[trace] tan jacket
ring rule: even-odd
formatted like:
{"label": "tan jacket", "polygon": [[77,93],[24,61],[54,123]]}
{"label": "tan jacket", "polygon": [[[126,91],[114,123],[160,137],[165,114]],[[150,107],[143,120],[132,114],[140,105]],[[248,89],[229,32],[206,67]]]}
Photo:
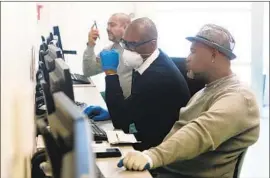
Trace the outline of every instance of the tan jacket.
{"label": "tan jacket", "polygon": [[255,97],[249,89],[239,82],[236,76],[232,75],[221,79],[210,84],[193,96],[185,108],[180,109],[180,119],[174,125],[170,132],[160,145],[145,152],[152,158],[154,167],[158,167],[167,165],[165,168],[173,172],[176,172],[184,175],[193,176],[197,178],[208,177],[218,178],[223,177],[232,177],[237,159],[240,153],[247,149],[251,145],[257,141],[259,134],[259,121],[260,123],[259,109]]}

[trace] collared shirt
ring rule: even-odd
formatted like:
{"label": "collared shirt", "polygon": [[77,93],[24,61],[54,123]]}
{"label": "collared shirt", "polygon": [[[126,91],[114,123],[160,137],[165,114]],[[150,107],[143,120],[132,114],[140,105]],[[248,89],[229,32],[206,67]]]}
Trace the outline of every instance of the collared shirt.
{"label": "collared shirt", "polygon": [[160,53],[160,52],[157,48],[142,64],[139,68],[136,69],[136,71],[138,71],[142,76],[143,72],[156,60]]}

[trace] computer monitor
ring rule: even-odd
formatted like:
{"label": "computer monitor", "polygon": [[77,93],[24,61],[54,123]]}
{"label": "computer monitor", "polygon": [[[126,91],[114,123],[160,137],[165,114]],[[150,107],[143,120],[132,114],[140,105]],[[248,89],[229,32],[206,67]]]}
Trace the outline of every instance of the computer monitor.
{"label": "computer monitor", "polygon": [[53,34],[58,37],[58,46],[63,52],[62,42],[60,34],[60,31],[58,26],[54,26],[53,29]]}
{"label": "computer monitor", "polygon": [[59,47],[63,52],[63,59],[65,59],[64,54],[69,54],[76,55],[77,53],[77,51],[73,50],[64,50],[62,44],[62,42],[60,34],[60,30],[58,26],[54,26],[53,29],[54,36],[57,36],[57,47]]}
{"label": "computer monitor", "polygon": [[43,97],[44,99],[47,112],[48,115],[52,114],[55,110],[55,107],[51,91],[50,92],[50,87],[48,83],[45,80],[41,79],[40,82],[41,88],[42,86],[43,93]]}
{"label": "computer monitor", "polygon": [[51,164],[53,173],[55,178],[70,178],[95,177],[95,162],[94,164],[95,157],[93,153],[91,145],[92,141],[91,134],[91,126],[90,128],[86,117],[70,99],[62,92],[57,92],[53,94],[53,98],[55,105],[55,112],[48,116],[48,119],[50,127],[50,132],[44,132],[44,125],[42,135],[48,138],[44,138],[46,148]]}
{"label": "computer monitor", "polygon": [[53,39],[53,35],[50,31],[49,35],[46,40],[47,44],[49,44]]}
{"label": "computer monitor", "polygon": [[56,58],[55,61],[55,69],[51,72],[49,74],[50,88],[52,93],[58,92],[59,91],[63,91],[73,102],[74,100],[74,98],[73,85],[69,68],[67,64],[60,58]]}
{"label": "computer monitor", "polygon": [[63,58],[61,49],[52,44],[49,44],[48,47],[47,53],[44,57],[44,61],[45,61],[46,68],[48,71],[49,72],[53,71],[55,67],[55,59],[58,58]]}
{"label": "computer monitor", "polygon": [[40,46],[40,50],[46,51],[48,48],[48,46],[45,40],[45,38],[46,37],[42,36],[41,37],[42,42]]}
{"label": "computer monitor", "polygon": [[39,60],[38,64],[39,66],[39,70],[42,75],[42,76],[45,80],[47,83],[49,80],[49,73],[45,65],[45,58],[44,60],[45,53],[42,49],[39,53]]}

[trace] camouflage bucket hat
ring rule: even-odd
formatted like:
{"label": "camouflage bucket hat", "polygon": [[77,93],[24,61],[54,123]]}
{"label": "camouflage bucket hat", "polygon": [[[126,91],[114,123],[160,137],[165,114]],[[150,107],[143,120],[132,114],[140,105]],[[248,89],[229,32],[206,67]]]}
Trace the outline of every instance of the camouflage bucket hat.
{"label": "camouflage bucket hat", "polygon": [[233,52],[233,50],[235,46],[235,41],[234,39],[228,30],[220,26],[212,24],[205,24],[200,30],[195,37],[187,37],[186,39],[190,41],[191,42],[197,41],[216,49],[225,55],[230,58],[230,60],[234,59],[237,57],[236,56]]}

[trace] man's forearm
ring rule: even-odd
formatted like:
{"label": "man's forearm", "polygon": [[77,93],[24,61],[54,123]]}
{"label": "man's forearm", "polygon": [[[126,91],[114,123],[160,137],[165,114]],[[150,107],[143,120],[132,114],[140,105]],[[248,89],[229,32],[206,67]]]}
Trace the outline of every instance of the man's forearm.
{"label": "man's forearm", "polygon": [[96,56],[94,51],[94,47],[87,46],[87,47],[84,52],[83,57],[83,71],[84,75],[89,76],[87,77],[98,74],[102,72],[102,70],[100,66],[97,62],[96,60]]}
{"label": "man's forearm", "polygon": [[[231,93],[226,95],[220,96],[208,110],[204,112],[197,118],[188,123],[173,134],[157,147],[145,152],[152,158],[154,167],[157,167],[169,164],[178,160],[188,160],[208,151],[216,150],[220,145],[229,139],[252,128],[256,128],[259,124],[259,113],[256,109],[257,107],[251,104],[253,102],[243,97],[242,93]],[[255,139],[259,135],[255,134],[246,139],[254,143]]]}
{"label": "man's forearm", "polygon": [[107,76],[106,77],[106,97],[105,95],[106,103],[107,104],[112,120],[113,124],[115,128],[124,130],[127,133],[130,122],[129,124],[129,117],[127,116],[128,112],[127,110],[128,108],[126,106],[125,101],[122,90],[119,82],[118,75],[109,75]]}
{"label": "man's forearm", "polygon": [[[190,125],[186,126],[179,130],[175,133],[169,138],[158,146],[149,150],[145,151],[146,154],[150,156],[153,161],[153,164],[154,168],[170,164],[178,160],[184,160],[191,159],[197,156],[201,153],[206,151],[207,150],[213,149],[212,146],[212,141],[210,137],[201,138],[206,135],[196,131],[195,131],[197,126],[193,127],[191,123]],[[195,122],[194,125],[196,125]]]}

